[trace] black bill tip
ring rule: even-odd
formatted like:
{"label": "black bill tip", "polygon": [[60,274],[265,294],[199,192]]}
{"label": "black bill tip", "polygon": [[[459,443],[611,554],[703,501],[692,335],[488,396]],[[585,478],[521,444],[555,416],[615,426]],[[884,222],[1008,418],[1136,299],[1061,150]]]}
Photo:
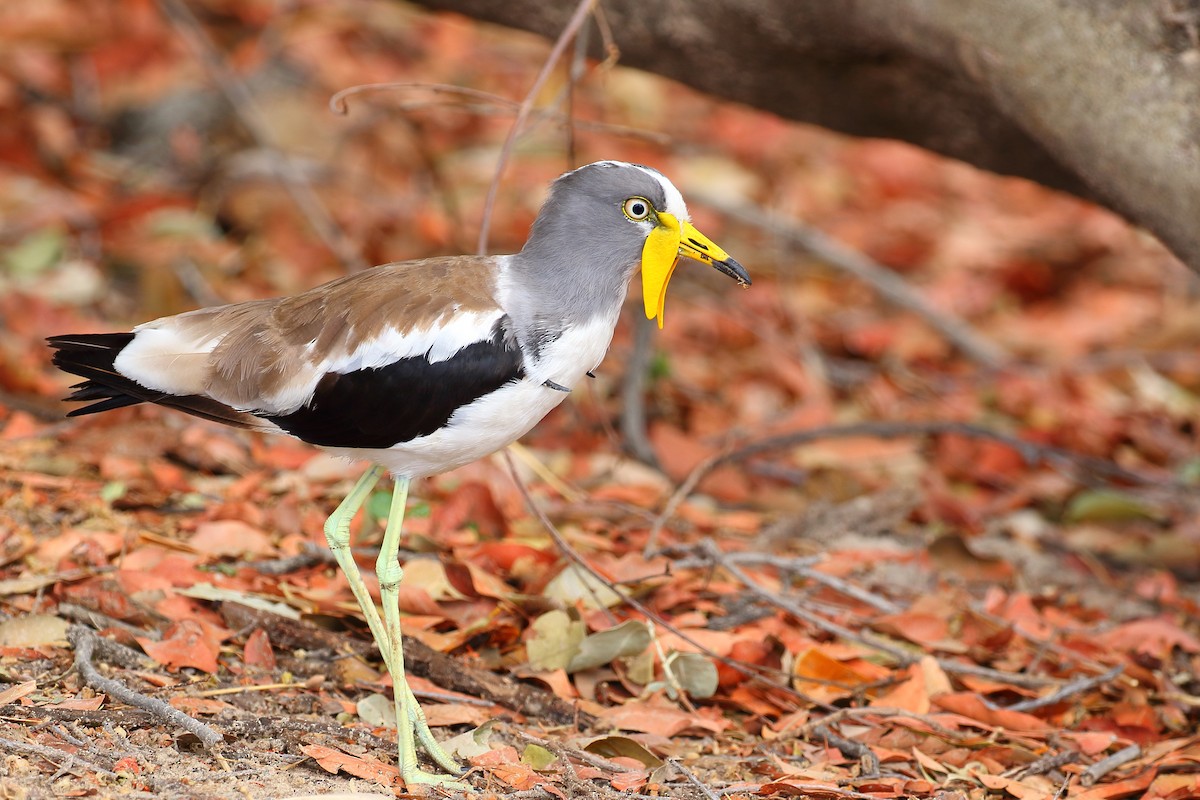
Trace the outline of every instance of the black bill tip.
{"label": "black bill tip", "polygon": [[749,286],[752,282],[750,277],[744,267],[733,258],[728,258],[724,260],[712,260],[713,267],[730,277],[738,281],[739,285],[744,286]]}

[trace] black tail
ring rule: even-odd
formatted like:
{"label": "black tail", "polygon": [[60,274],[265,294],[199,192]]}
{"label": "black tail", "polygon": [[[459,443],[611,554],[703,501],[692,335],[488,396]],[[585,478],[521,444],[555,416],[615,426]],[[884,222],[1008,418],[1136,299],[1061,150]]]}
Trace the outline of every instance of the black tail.
{"label": "black tail", "polygon": [[153,398],[146,395],[155,394],[120,374],[114,367],[114,361],[123,348],[133,340],[134,333],[112,333],[57,336],[48,338],[47,343],[54,349],[53,364],[67,373],[86,378],[83,382],[73,385],[74,392],[65,399],[69,401],[100,401],[71,411],[67,416],[76,416],[107,411],[144,402],[154,402]]}
{"label": "black tail", "polygon": [[191,415],[238,427],[263,428],[263,422],[249,413],[237,411],[222,403],[207,397],[196,395],[178,396],[147,388],[121,374],[114,366],[115,357],[133,340],[135,333],[120,333],[67,335],[47,338],[47,343],[55,350],[52,360],[54,365],[65,372],[86,379],[72,386],[75,391],[64,399],[68,401],[99,401],[68,412],[69,417],[103,412],[146,402],[175,408]]}

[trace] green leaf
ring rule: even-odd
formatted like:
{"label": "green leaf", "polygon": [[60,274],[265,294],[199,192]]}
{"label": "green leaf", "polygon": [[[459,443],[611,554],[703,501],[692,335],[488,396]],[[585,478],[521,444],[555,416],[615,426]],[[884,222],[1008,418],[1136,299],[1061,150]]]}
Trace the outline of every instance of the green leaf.
{"label": "green leaf", "polygon": [[1074,496],[1068,504],[1064,517],[1067,522],[1118,522],[1142,519],[1153,520],[1159,517],[1152,508],[1141,499],[1127,493],[1113,490],[1085,490]]}
{"label": "green leaf", "polygon": [[638,655],[650,645],[652,638],[651,630],[645,622],[634,620],[629,620],[612,628],[588,636],[578,645],[578,651],[570,660],[566,667],[567,672],[572,673],[611,663],[615,659]]}
{"label": "green leaf", "polygon": [[708,698],[715,694],[718,683],[718,675],[716,667],[707,656],[697,653],[672,651],[665,659],[664,669],[669,670],[681,688],[691,696],[697,698]]}
{"label": "green leaf", "polygon": [[121,498],[126,494],[127,488],[125,481],[110,481],[103,486],[100,492],[100,499],[106,503],[110,504]]}
{"label": "green leaf", "polygon": [[536,771],[546,771],[557,762],[558,758],[555,754],[546,748],[536,744],[530,743],[525,748],[521,756],[521,761],[529,766]]}
{"label": "green leaf", "polygon": [[526,649],[530,665],[537,669],[544,670],[565,669],[579,651],[579,647],[586,635],[586,625],[581,621],[574,620],[563,610],[553,610],[538,617],[531,626],[533,635],[527,642]]}
{"label": "green leaf", "polygon": [[65,249],[65,236],[62,231],[52,228],[46,228],[30,234],[9,250],[5,256],[4,261],[10,273],[15,277],[32,277],[56,265],[60,260]]}

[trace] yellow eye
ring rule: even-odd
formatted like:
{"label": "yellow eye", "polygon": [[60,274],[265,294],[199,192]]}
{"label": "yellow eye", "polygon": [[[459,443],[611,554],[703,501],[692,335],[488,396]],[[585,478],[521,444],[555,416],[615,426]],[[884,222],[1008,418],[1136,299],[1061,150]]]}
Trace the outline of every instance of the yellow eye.
{"label": "yellow eye", "polygon": [[649,217],[652,209],[650,202],[644,198],[640,197],[633,197],[626,200],[623,205],[623,211],[628,218],[634,221],[639,221],[644,220]]}

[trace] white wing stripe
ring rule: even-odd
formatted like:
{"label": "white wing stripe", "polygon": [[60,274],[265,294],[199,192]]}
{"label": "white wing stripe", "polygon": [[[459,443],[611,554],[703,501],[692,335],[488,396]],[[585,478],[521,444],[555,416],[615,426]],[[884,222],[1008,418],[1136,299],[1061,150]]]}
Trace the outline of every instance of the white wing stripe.
{"label": "white wing stripe", "polygon": [[322,372],[350,373],[361,369],[378,368],[405,358],[426,355],[431,363],[447,360],[468,345],[491,338],[493,326],[504,313],[498,309],[490,312],[456,312],[440,319],[429,328],[401,331],[393,327],[386,328],[378,336],[365,340],[352,352],[320,358],[321,354],[313,353],[315,366]]}

